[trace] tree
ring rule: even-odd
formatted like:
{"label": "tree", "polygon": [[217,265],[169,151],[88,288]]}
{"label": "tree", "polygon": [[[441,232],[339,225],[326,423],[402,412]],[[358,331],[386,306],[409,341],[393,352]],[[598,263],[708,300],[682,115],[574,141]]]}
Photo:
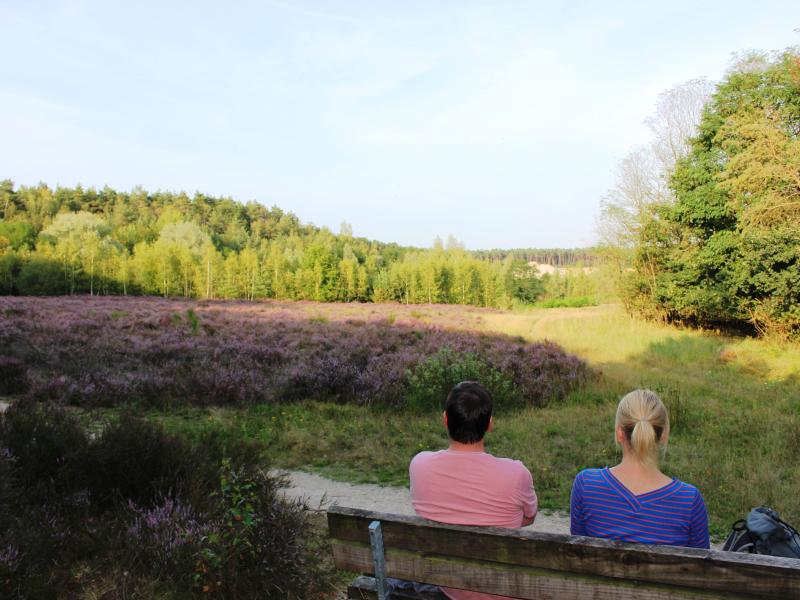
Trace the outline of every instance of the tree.
{"label": "tree", "polygon": [[661,313],[669,318],[704,323],[751,324],[761,331],[771,331],[786,337],[800,337],[800,244],[800,141],[800,58],[795,50],[773,57],[747,55],[719,84],[704,114],[696,137],[691,140],[691,153],[677,161],[671,181],[676,200],[657,209],[657,220],[643,231],[638,256],[650,255],[650,272],[644,273],[644,261],[637,261],[637,277],[652,280],[648,290],[641,286],[633,292],[641,306]]}
{"label": "tree", "polygon": [[523,260],[515,259],[509,256],[504,267],[505,271],[505,289],[512,297],[522,302],[529,303],[534,303],[544,291],[544,286],[541,280],[537,276],[536,270]]}
{"label": "tree", "polygon": [[645,121],[654,136],[650,145],[636,149],[623,158],[617,169],[617,184],[602,200],[598,228],[601,244],[625,248],[633,248],[647,223],[652,220],[657,207],[672,202],[674,198],[670,185],[670,177],[677,161],[688,154],[691,140],[697,131],[703,108],[708,100],[712,87],[706,79],[695,79],[675,86],[662,93],[659,97],[654,114]]}
{"label": "tree", "polygon": [[32,225],[24,221],[0,221],[0,236],[6,240],[10,248],[16,251],[26,249],[34,249],[36,238],[36,232]]}
{"label": "tree", "polygon": [[4,246],[3,241],[4,238],[0,238],[0,294],[6,295],[10,295],[18,291],[16,287],[16,281],[23,263],[21,257],[8,246]]}
{"label": "tree", "polygon": [[193,284],[196,269],[210,240],[209,238],[196,223],[182,221],[168,223],[162,228],[157,245],[162,254],[159,264],[162,275],[162,290],[166,297],[169,286],[168,281],[177,280],[181,281],[181,289],[184,296],[194,295]]}
{"label": "tree", "polygon": [[92,294],[94,290],[94,278],[96,262],[102,247],[101,240],[110,233],[110,228],[102,217],[84,211],[58,214],[51,224],[41,232],[40,239],[55,244],[56,253],[61,263],[70,295],[76,292],[79,285],[78,277],[82,270],[89,274],[89,290]]}

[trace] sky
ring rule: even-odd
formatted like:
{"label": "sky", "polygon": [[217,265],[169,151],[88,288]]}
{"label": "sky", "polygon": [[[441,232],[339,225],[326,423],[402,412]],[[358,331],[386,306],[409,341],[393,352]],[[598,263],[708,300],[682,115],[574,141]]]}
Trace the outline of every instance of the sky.
{"label": "sky", "polygon": [[750,49],[777,50],[800,44],[800,5],[795,1],[527,1],[415,0],[204,2],[2,0],[0,10],[0,176],[21,185],[75,186],[198,192],[281,207],[304,220],[337,231],[345,220],[357,236],[423,247],[452,234],[469,248],[582,247],[593,244],[600,200],[614,184],[616,163],[628,152],[650,140],[644,120],[653,112],[659,93],[692,78],[722,79],[734,53]]}

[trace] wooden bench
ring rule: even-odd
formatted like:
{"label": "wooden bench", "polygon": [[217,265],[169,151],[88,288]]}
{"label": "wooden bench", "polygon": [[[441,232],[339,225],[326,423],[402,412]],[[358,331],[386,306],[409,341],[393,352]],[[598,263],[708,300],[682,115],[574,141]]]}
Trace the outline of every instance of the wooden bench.
{"label": "wooden bench", "polygon": [[386,594],[380,591],[383,576],[527,599],[659,600],[772,598],[800,599],[800,560],[708,550],[623,543],[600,539],[521,530],[445,525],[417,517],[378,513],[333,505],[327,512],[335,565],[340,569],[370,575],[358,577],[348,588],[348,599],[441,600],[444,594],[423,595],[412,592]]}

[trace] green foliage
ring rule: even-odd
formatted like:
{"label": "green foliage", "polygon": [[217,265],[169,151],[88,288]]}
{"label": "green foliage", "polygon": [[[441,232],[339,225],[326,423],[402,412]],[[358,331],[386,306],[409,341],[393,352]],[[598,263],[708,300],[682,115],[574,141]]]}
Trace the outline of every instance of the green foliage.
{"label": "green foliage", "polygon": [[308,521],[303,512],[303,505],[280,500],[277,495],[276,480],[259,473],[249,473],[232,465],[229,460],[223,460],[219,473],[219,488],[214,494],[221,518],[221,527],[203,538],[193,577],[195,588],[206,597],[219,598],[255,598],[297,600],[305,599],[315,579],[321,575],[317,560],[311,559],[315,548],[303,543],[303,538],[311,538]]}
{"label": "green foliage", "polygon": [[38,296],[64,294],[66,287],[65,274],[61,266],[56,261],[44,257],[34,256],[22,265],[15,283],[14,287],[20,294]]}
{"label": "green foliage", "polygon": [[560,269],[553,273],[545,274],[541,279],[543,290],[534,306],[546,308],[594,306],[603,303],[619,301],[619,288],[622,277],[622,269],[627,258],[625,253],[609,256],[609,252],[602,253],[598,250],[595,266],[587,267],[580,264]]}
{"label": "green foliage", "polygon": [[186,319],[191,331],[193,335],[197,335],[199,333],[200,325],[200,320],[198,316],[192,308],[188,308],[186,312]]}
{"label": "green foliage", "polygon": [[545,292],[545,286],[539,278],[534,268],[524,261],[516,259],[509,266],[506,273],[505,286],[507,292],[513,298],[532,305]]}
{"label": "green foliage", "polygon": [[647,314],[704,325],[752,326],[762,332],[791,338],[800,336],[800,307],[797,289],[800,273],[797,232],[800,227],[800,56],[793,50],[776,57],[751,57],[733,69],[719,85],[705,111],[689,155],[678,161],[671,180],[676,201],[659,207],[652,221],[642,230],[634,264],[636,271],[627,281],[626,301],[630,307]]}
{"label": "green foliage", "polygon": [[442,410],[444,401],[452,388],[461,381],[480,381],[491,394],[497,407],[509,407],[519,403],[520,399],[513,382],[499,371],[486,364],[478,355],[471,353],[458,353],[446,348],[421,362],[408,373],[408,391],[406,397],[406,406],[413,411],[420,412]]}
{"label": "green foliage", "polygon": [[295,215],[254,203],[245,204],[201,194],[148,193],[138,188],[128,193],[80,188],[15,187],[6,180],[0,187],[0,293],[31,295],[89,293],[176,296],[212,299],[272,299],[354,302],[450,303],[504,308],[516,303],[533,303],[543,290],[527,261],[529,256],[563,265],[591,257],[591,250],[522,250],[512,255],[505,251],[468,252],[454,239],[424,251],[352,236],[352,228],[344,227],[341,234],[301,223]]}
{"label": "green foliage", "polygon": [[592,298],[588,296],[574,296],[576,297],[562,298],[554,298],[537,303],[536,306],[540,308],[577,308],[597,305],[597,302]]}
{"label": "green foliage", "polygon": [[16,251],[26,249],[28,250],[33,249],[36,238],[36,231],[30,223],[19,221],[10,222],[0,221],[0,250],[2,250],[3,243],[2,240],[6,241],[9,247]]}

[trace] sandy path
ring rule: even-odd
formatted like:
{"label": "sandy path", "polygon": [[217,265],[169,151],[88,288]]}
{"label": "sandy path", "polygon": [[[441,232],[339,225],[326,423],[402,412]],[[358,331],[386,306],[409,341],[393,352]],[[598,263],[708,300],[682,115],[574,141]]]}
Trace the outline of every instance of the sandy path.
{"label": "sandy path", "polygon": [[[375,485],[371,484],[353,484],[331,480],[318,475],[297,471],[280,471],[289,478],[290,486],[284,491],[288,498],[304,498],[312,509],[325,509],[333,503],[355,508],[400,514],[414,514],[407,488]],[[558,533],[569,533],[569,516],[562,513],[543,514],[539,513],[534,524],[526,529],[530,529]]]}

